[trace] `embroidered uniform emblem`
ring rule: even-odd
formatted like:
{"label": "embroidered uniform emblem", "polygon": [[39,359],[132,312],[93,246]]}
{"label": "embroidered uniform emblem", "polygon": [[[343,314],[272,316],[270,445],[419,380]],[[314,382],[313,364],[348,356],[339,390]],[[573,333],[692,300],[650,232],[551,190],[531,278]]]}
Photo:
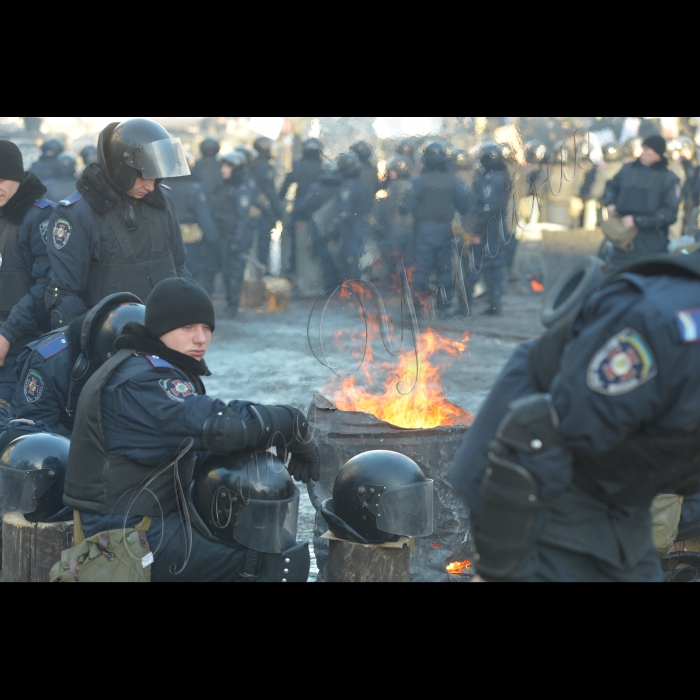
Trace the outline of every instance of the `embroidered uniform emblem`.
{"label": "embroidered uniform emblem", "polygon": [[42,395],[45,386],[45,382],[42,376],[32,369],[28,374],[25,382],[24,393],[27,402],[32,404],[38,402]]}
{"label": "embroidered uniform emblem", "polygon": [[47,234],[49,226],[50,221],[47,221],[40,224],[39,227],[40,232],[42,239],[45,245],[47,242]]}
{"label": "embroidered uniform emblem", "polygon": [[57,219],[53,232],[53,239],[54,245],[57,250],[62,250],[67,244],[70,238],[72,231],[72,225],[66,219]]}
{"label": "embroidered uniform emblem", "polygon": [[178,379],[172,380],[161,380],[159,384],[166,394],[171,400],[182,404],[188,397],[196,395],[196,388],[190,383]]}
{"label": "embroidered uniform emblem", "polygon": [[700,309],[694,309],[677,312],[675,316],[677,325],[681,336],[681,341],[685,344],[691,344],[700,343]]}
{"label": "embroidered uniform emblem", "polygon": [[617,396],[632,392],[654,378],[658,372],[657,362],[649,346],[639,333],[632,329],[628,329],[614,337],[597,353],[591,362],[588,373],[588,385],[591,390],[604,395]]}

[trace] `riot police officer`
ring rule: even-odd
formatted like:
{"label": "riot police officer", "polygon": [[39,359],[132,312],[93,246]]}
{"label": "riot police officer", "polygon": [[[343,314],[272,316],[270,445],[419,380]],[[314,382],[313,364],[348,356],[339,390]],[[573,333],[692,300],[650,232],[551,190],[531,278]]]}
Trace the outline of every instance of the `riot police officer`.
{"label": "riot police officer", "polygon": [[244,573],[246,549],[210,541],[196,531],[183,537],[183,519],[186,530],[190,520],[183,503],[193,481],[197,452],[231,456],[247,451],[265,450],[274,445],[280,455],[291,454],[290,474],[305,483],[319,478],[320,462],[318,448],[309,437],[308,420],[297,410],[279,406],[263,406],[241,401],[225,402],[206,397],[202,378],[211,375],[204,361],[216,324],[213,305],[205,291],[190,279],[170,279],[159,284],[148,300],[145,325],[129,324],[116,345],[121,350],[92,377],[81,396],[74,430],[65,487],[65,504],[79,512],[79,521],[87,538],[120,527],[133,527],[145,518],[153,518],[148,537],[155,558],[152,569],[152,581],[235,581]]}
{"label": "riot police officer", "polygon": [[520,347],[495,385],[454,465],[451,481],[472,510],[478,554],[477,569],[483,578],[492,580],[573,581],[659,581],[662,574],[652,536],[651,503],[659,493],[696,494],[700,492],[699,432],[700,408],[697,365],[700,360],[700,254],[688,256],[661,256],[634,264],[609,278],[603,287],[592,293],[581,309],[537,341]]}
{"label": "riot police officer", "polygon": [[221,184],[221,179],[220,164],[217,157],[221,150],[221,146],[220,142],[213,138],[207,136],[200,145],[201,159],[197,161],[193,173],[194,177],[198,180],[206,196],[211,197]]}
{"label": "riot police officer", "polygon": [[246,265],[245,255],[250,253],[256,231],[251,219],[251,210],[254,205],[263,211],[266,207],[247,185],[247,173],[248,163],[245,155],[237,150],[223,156],[221,160],[222,184],[213,197],[212,210],[214,219],[222,237],[219,262],[224,273],[230,315],[235,316],[239,309]]}
{"label": "riot police officer", "polygon": [[[451,225],[456,213],[466,216],[471,208],[471,193],[461,180],[449,172],[449,158],[444,144],[435,142],[428,145],[423,153],[423,170],[421,175],[415,179],[401,206],[401,212],[413,214],[415,224],[416,258],[415,291],[420,304],[425,304],[427,292],[434,294],[439,292],[439,286],[443,286],[446,293],[437,299],[438,312],[455,313],[458,296],[452,293],[457,287],[452,284],[454,247]],[[428,289],[431,274],[437,279],[431,290]]]}
{"label": "riot police officer", "polygon": [[221,241],[211,213],[211,196],[207,196],[202,185],[194,175],[184,177],[170,178],[163,182],[171,189],[170,195],[174,204],[186,247],[188,268],[196,281],[211,294],[213,292],[215,276],[219,270],[218,258]]}
{"label": "riot police officer", "polygon": [[82,390],[94,372],[116,353],[116,341],[127,322],[144,322],[145,310],[138,298],[130,294],[116,294],[105,299],[88,313],[78,318],[67,328],[57,330],[27,345],[20,354],[16,364],[19,383],[12,407],[15,418],[47,425],[50,432],[68,437],[72,434],[77,406]]}
{"label": "riot police officer", "polygon": [[512,180],[502,151],[498,144],[489,144],[483,148],[480,159],[482,170],[477,174],[473,186],[475,202],[475,224],[474,233],[480,242],[476,247],[479,251],[476,256],[476,260],[483,260],[482,271],[488,294],[489,307],[484,314],[497,316],[502,314],[502,301],[509,265],[514,255],[516,242],[510,231],[510,211],[512,192]]}
{"label": "riot police officer", "polygon": [[62,327],[113,293],[129,292],[146,300],[154,286],[162,280],[179,276],[191,277],[186,267],[186,253],[178,218],[167,188],[160,184],[163,178],[185,176],[191,174],[179,139],[173,139],[161,125],[144,118],[136,118],[120,123],[112,123],[101,132],[99,143],[99,163],[88,166],[78,181],[76,193],[60,203],[52,218],[48,234],[47,248],[52,269],[45,300],[54,328]]}
{"label": "riot police officer", "polygon": [[41,181],[46,182],[56,177],[58,168],[58,157],[65,152],[65,147],[61,140],[53,138],[44,142],[41,147],[42,153],[41,157],[32,165],[31,170]]}
{"label": "riot police officer", "polygon": [[75,192],[76,180],[76,173],[77,161],[73,155],[65,153],[58,157],[54,173],[54,177],[45,182],[48,189],[47,198],[55,202],[61,201]]}
{"label": "riot police officer", "polygon": [[98,163],[98,152],[96,147],[92,145],[88,145],[83,148],[80,153],[80,157],[83,162],[84,168],[93,163]]}
{"label": "riot police officer", "polygon": [[[304,141],[302,158],[294,163],[292,171],[287,175],[279,194],[279,200],[284,201],[293,184],[297,185],[295,202],[302,202],[308,195],[312,186],[320,181],[324,169],[323,151],[324,147],[322,142],[314,137]],[[297,257],[296,234],[297,225],[301,223],[313,224],[312,220],[301,219],[295,207],[290,234],[292,240],[291,245],[290,273],[295,274],[297,270]]]}
{"label": "riot police officer", "polygon": [[377,191],[381,189],[381,183],[379,177],[377,164],[373,161],[374,149],[370,144],[362,140],[355,143],[351,148],[351,152],[355,153],[360,161],[361,169],[361,176],[368,184],[372,192],[376,194]]}
{"label": "riot police officer", "polygon": [[271,238],[271,233],[277,222],[283,219],[284,211],[276,189],[275,180],[275,169],[272,163],[274,143],[271,138],[261,137],[254,142],[253,147],[258,154],[257,158],[250,164],[250,171],[255,179],[259,196],[266,206],[258,220],[258,228],[257,253],[259,262],[267,267],[269,258]]}
{"label": "riot police officer", "polygon": [[13,371],[14,363],[20,351],[36,334],[50,330],[50,322],[42,301],[49,271],[49,264],[46,252],[46,236],[55,204],[44,198],[46,188],[33,172],[25,172],[21,152],[15,144],[0,140],[0,327],[0,400],[11,401],[16,389],[17,379]]}
{"label": "riot police officer", "polygon": [[638,234],[631,244],[631,251],[616,247],[610,263],[613,270],[649,256],[665,252],[669,242],[669,228],[677,221],[681,199],[680,179],[670,171],[666,157],[666,140],[658,134],[644,140],[642,154],[639,159],[627,165],[607,184],[603,204],[607,207],[609,216],[620,218],[623,227],[628,230],[636,229]]}

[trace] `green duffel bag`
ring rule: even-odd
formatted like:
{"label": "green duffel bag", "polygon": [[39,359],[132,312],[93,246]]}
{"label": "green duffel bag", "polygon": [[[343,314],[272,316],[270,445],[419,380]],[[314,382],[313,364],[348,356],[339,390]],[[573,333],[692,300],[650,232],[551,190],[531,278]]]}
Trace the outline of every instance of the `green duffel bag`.
{"label": "green duffel bag", "polygon": [[61,561],[52,568],[50,580],[53,583],[150,583],[153,558],[147,538],[147,533],[151,525],[151,518],[146,518],[136,529],[116,530],[99,534],[89,539],[84,538],[78,512],[76,514],[75,547],[62,553]]}

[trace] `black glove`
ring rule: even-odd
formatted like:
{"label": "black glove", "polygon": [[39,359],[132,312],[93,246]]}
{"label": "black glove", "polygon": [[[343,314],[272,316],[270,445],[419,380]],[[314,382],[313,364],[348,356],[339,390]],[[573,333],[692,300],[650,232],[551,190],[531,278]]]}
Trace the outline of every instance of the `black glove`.
{"label": "black glove", "polygon": [[289,472],[296,481],[307,484],[311,481],[318,482],[320,479],[320,473],[321,461],[319,448],[315,440],[307,441],[301,441],[296,438],[289,444],[288,449],[292,456],[289,466]]}

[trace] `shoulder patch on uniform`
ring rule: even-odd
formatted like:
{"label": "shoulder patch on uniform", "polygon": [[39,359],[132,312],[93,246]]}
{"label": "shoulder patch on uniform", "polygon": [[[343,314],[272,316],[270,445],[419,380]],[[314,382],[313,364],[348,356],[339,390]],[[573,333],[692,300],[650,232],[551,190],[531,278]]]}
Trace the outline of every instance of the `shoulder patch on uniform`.
{"label": "shoulder patch on uniform", "polygon": [[169,398],[173,401],[179,403],[184,403],[187,398],[196,395],[196,390],[193,384],[179,379],[171,379],[167,380],[161,380],[159,384]]}
{"label": "shoulder patch on uniform", "polygon": [[45,381],[41,375],[34,370],[30,370],[27,376],[24,386],[24,396],[28,403],[32,404],[38,402],[42,396],[45,385]]}
{"label": "shoulder patch on uniform", "polygon": [[686,310],[680,311],[675,314],[676,323],[680,333],[681,342],[685,344],[693,344],[700,343],[700,309]]}
{"label": "shoulder patch on uniform", "polygon": [[157,356],[147,356],[146,357],[152,365],[156,368],[173,369],[173,366],[171,364]]}
{"label": "shoulder patch on uniform", "polygon": [[41,198],[35,202],[33,206],[43,210],[51,206],[54,203],[47,199]]}
{"label": "shoulder patch on uniform", "polygon": [[65,350],[70,346],[68,339],[65,335],[61,335],[40,348],[37,351],[43,359],[47,360]]}
{"label": "shoulder patch on uniform", "polygon": [[65,219],[60,218],[56,220],[53,232],[53,241],[55,248],[59,251],[66,247],[70,239],[72,232],[72,224]]}
{"label": "shoulder patch on uniform", "polygon": [[39,226],[39,232],[45,245],[48,240],[47,236],[48,228],[49,230],[50,221],[46,220],[48,221],[42,222]]}
{"label": "shoulder patch on uniform", "polygon": [[58,205],[66,207],[72,206],[83,199],[83,196],[80,192],[76,192],[69,197],[65,199],[60,201]]}
{"label": "shoulder patch on uniform", "polygon": [[588,372],[588,387],[598,393],[610,396],[618,396],[631,393],[657,376],[658,366],[652,351],[645,339],[636,331],[630,328],[610,339],[594,357],[590,364]]}

